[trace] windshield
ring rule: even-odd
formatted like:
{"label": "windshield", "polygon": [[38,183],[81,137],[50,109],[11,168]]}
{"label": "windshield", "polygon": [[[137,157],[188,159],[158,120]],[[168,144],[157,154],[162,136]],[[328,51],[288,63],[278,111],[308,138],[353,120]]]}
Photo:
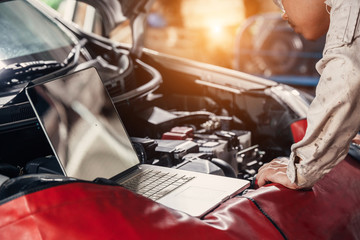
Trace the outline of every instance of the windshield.
{"label": "windshield", "polygon": [[4,1],[0,2],[0,92],[9,93],[9,88],[13,90],[21,88],[28,82],[36,78],[49,73],[63,67],[61,63],[69,61],[69,56],[73,55],[73,49],[77,42],[62,26],[39,11],[26,0],[15,0],[13,1]]}
{"label": "windshield", "polygon": [[69,53],[74,45],[74,41],[60,28],[60,26],[33,7],[26,1],[21,0],[16,1],[6,1],[0,3],[0,68],[12,63],[41,60],[50,60],[63,61]]}
{"label": "windshield", "polygon": [[[17,58],[17,62],[19,62],[19,58],[34,55],[46,51],[62,48],[68,46],[74,45],[74,44],[70,37],[66,35],[59,26],[34,8],[26,1],[22,0],[15,1],[6,1],[0,3],[0,60],[3,66],[7,60]],[[57,60],[62,60],[56,58],[54,53],[51,56],[47,56],[48,59]],[[24,58],[24,60],[37,60],[35,56],[32,58]]]}

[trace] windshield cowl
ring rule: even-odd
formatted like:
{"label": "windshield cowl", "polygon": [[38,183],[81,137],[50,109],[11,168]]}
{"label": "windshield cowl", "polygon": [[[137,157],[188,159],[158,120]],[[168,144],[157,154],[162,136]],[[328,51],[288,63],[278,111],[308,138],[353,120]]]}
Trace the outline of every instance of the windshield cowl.
{"label": "windshield cowl", "polygon": [[25,83],[33,79],[39,75],[35,73],[40,73],[44,74],[61,68],[61,63],[53,60],[47,61],[37,61],[18,63],[11,64],[5,67],[0,70],[0,77],[2,80],[0,83],[0,88],[12,87],[12,86]]}
{"label": "windshield cowl", "polygon": [[7,90],[16,86],[21,87],[28,82],[37,78],[53,72],[60,69],[67,67],[71,63],[76,63],[79,56],[79,53],[83,43],[79,42],[69,53],[67,57],[61,62],[54,60],[41,60],[25,62],[17,63],[13,63],[1,68],[0,71],[0,88],[2,91]]}

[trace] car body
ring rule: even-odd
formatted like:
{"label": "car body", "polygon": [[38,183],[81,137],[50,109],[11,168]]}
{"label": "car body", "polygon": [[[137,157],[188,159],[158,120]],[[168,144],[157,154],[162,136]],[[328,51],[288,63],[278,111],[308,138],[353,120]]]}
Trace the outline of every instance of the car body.
{"label": "car body", "polygon": [[[359,204],[358,188],[360,180],[359,163],[349,157],[310,191],[293,191],[275,184],[271,184],[256,190],[251,189],[225,202],[212,212],[200,219],[172,210],[127,190],[106,179],[88,181],[62,176],[51,148],[24,93],[24,88],[29,84],[37,83],[92,67],[96,68],[116,107],[142,163],[152,164],[251,180],[260,166],[274,157],[289,155],[291,143],[301,140],[306,128],[306,113],[312,97],[289,86],[237,71],[159,53],[142,47],[146,17],[152,2],[146,0],[132,1],[122,0],[82,1],[95,7],[103,19],[102,34],[108,35],[110,30],[127,19],[132,27],[133,42],[131,46],[83,31],[70,22],[63,20],[58,13],[36,0],[0,1],[0,31],[2,31],[0,45],[1,66],[0,73],[0,171],[2,184],[0,188],[0,239],[185,239],[247,239],[312,238],[323,239],[340,236],[352,238],[358,234]],[[191,148],[183,147],[185,143],[191,143]]]}

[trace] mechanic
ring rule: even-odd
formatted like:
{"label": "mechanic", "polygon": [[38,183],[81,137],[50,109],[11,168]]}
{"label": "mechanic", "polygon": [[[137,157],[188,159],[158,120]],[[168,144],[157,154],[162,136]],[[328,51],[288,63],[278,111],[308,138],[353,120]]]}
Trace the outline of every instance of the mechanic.
{"label": "mechanic", "polygon": [[309,189],[320,179],[342,160],[344,159],[348,152],[349,146],[352,141],[358,141],[358,138],[353,139],[357,134],[360,128],[360,102],[358,98],[360,91],[360,0],[275,0],[273,1],[283,10],[283,19],[287,21],[297,33],[302,34],[306,39],[314,40],[327,33],[325,46],[322,59],[317,63],[316,68],[321,75],[316,91],[316,95],[309,108],[307,119],[308,125],[304,138],[299,142],[292,145],[290,158],[277,158],[260,168],[256,178],[258,186],[262,186],[269,182],[278,183],[292,189]]}

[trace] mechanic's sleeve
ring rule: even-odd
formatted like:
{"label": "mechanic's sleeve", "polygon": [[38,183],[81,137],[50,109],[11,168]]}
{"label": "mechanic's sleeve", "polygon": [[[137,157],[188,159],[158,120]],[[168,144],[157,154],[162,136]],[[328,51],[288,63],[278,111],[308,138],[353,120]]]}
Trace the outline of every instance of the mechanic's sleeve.
{"label": "mechanic's sleeve", "polygon": [[321,75],[316,91],[316,96],[309,108],[307,120],[308,122],[308,127],[303,140],[293,145],[287,172],[289,179],[301,187],[312,187],[314,183],[327,173],[346,156],[350,142],[360,129],[360,102],[359,98],[360,90],[360,35],[359,12],[360,4],[358,0],[351,0],[344,3],[343,0],[332,0],[331,21],[323,57],[317,64],[317,69]]}

